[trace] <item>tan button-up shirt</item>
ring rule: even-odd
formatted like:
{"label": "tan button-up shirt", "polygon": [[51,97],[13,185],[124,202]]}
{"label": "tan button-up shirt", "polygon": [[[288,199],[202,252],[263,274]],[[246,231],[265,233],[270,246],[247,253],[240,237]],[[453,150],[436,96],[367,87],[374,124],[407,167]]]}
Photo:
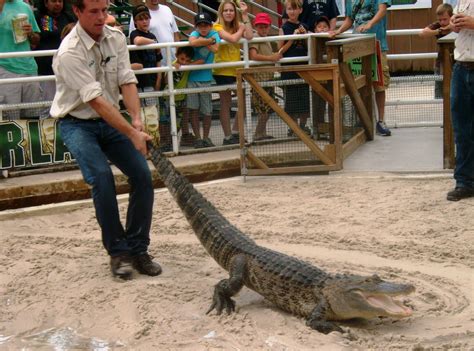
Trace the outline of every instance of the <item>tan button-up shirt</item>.
{"label": "tan button-up shirt", "polygon": [[138,83],[135,75],[131,69],[128,50],[125,36],[119,30],[105,26],[99,42],[97,42],[88,35],[78,22],[73,30],[62,42],[53,59],[53,69],[56,76],[56,93],[51,108],[51,117],[60,118],[68,114],[81,119],[90,119],[99,117],[96,111],[91,108],[88,102],[100,96],[104,97],[117,108],[119,108],[119,86],[130,83]]}
{"label": "tan button-up shirt", "polygon": [[[468,29],[462,29],[459,33],[456,39],[455,44],[454,57],[456,61],[470,62],[474,62],[474,30]],[[474,17],[474,0],[458,0],[458,3],[454,9],[454,13],[463,13],[472,17]]]}

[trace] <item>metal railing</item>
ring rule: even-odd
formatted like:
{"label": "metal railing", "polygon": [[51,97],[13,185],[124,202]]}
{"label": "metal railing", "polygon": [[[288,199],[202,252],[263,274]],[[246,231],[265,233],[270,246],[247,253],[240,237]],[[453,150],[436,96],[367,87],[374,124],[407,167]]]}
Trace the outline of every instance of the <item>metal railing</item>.
{"label": "metal railing", "polygon": [[[268,42],[272,42],[293,39],[305,39],[308,43],[308,56],[281,59],[277,64],[286,63],[304,63],[315,62],[310,54],[314,51],[311,48],[313,41],[308,39],[315,36],[318,37],[329,37],[324,33],[312,33],[302,35],[274,36],[263,38],[256,38],[249,41],[243,39],[239,41],[242,46],[242,61],[222,63],[217,63],[195,66],[183,66],[178,70],[183,71],[188,71],[204,69],[212,69],[224,67],[248,67],[265,64],[274,64],[271,62],[253,61],[249,59],[249,43]],[[174,97],[179,94],[201,93],[201,89],[175,89],[172,74],[177,70],[173,66],[171,61],[166,66],[155,68],[149,68],[135,71],[136,74],[163,73],[167,73],[167,82],[168,88],[162,91],[148,92],[139,94],[140,98],[155,97],[161,97],[165,96],[169,98],[170,109],[172,145],[174,152],[179,152],[178,134],[177,127],[175,103]],[[169,58],[173,47],[189,46],[189,42],[176,42],[174,43],[162,43],[143,46],[128,45],[129,51],[159,48],[166,51]],[[3,111],[22,109],[43,108],[51,105],[51,101],[43,101],[39,102],[5,105],[0,105],[0,119],[1,121]],[[50,56],[54,54],[56,50],[49,50],[45,51],[39,51],[0,53],[0,58],[43,56]],[[0,85],[27,82],[55,80],[55,76],[33,76],[24,78],[4,79],[0,79]],[[400,100],[391,101],[387,101],[387,106],[393,106],[419,104],[438,104],[441,102],[434,99],[412,100],[404,102]],[[425,54],[417,54],[387,55],[390,60],[432,58],[436,57],[436,53],[429,53]],[[217,92],[227,90],[236,89],[236,84],[223,86],[212,86],[208,92]],[[402,35],[410,35],[417,34],[420,30],[404,30]],[[339,38],[345,38],[354,36],[350,34],[342,34]],[[401,35],[401,31],[397,31],[396,35]],[[226,45],[223,40],[222,45]]]}

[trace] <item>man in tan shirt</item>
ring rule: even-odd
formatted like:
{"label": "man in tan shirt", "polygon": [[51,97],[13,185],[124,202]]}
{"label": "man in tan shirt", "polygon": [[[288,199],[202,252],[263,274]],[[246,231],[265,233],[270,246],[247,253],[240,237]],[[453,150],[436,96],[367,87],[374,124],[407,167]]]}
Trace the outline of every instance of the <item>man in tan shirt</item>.
{"label": "man in tan shirt", "polygon": [[[51,109],[51,116],[59,119],[60,133],[66,145],[76,159],[86,182],[92,186],[92,194],[98,222],[101,228],[103,244],[110,257],[112,275],[124,279],[130,279],[132,272],[130,264],[142,274],[155,276],[161,273],[161,268],[148,253],[149,237],[154,196],[151,175],[145,157],[147,151],[146,142],[152,138],[144,132],[140,116],[140,106],[136,85],[137,81],[130,65],[125,36],[117,29],[105,26],[107,16],[108,0],[73,0],[72,5],[79,22],[64,39],[53,60],[53,68],[57,81],[57,90]],[[121,223],[116,197],[114,178],[108,161],[112,162],[129,178],[130,190],[130,198],[125,228]],[[128,123],[119,112],[119,89],[121,89],[124,103],[132,119],[132,124]]]}
{"label": "man in tan shirt", "polygon": [[456,62],[453,68],[451,88],[451,110],[456,149],[456,163],[454,172],[455,188],[447,194],[447,200],[452,201],[458,201],[465,198],[474,197],[474,2],[471,0],[459,0],[454,10],[454,15],[451,17],[450,26],[454,32],[459,33],[455,43],[454,57]]}

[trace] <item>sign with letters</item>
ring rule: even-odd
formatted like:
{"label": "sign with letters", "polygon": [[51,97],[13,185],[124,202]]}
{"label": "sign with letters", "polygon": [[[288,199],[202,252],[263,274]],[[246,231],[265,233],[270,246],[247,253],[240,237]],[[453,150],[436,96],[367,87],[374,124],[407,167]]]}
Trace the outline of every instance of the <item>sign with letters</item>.
{"label": "sign with letters", "polygon": [[[70,163],[75,160],[64,144],[59,133],[58,123],[57,119],[49,118],[42,120],[28,120],[0,121],[0,170],[19,168],[42,166],[46,165]],[[158,116],[153,114],[143,113],[142,117],[144,120],[145,131],[153,137],[153,142],[158,144],[159,140]]]}
{"label": "sign with letters", "polygon": [[392,0],[392,6],[389,7],[389,10],[402,10],[430,8],[432,7],[432,1],[430,0]]}
{"label": "sign with letters", "polygon": [[[376,55],[372,55],[371,59],[372,71],[372,84],[382,86],[384,85],[383,77],[383,73],[381,59],[381,55],[380,42],[376,40]],[[354,76],[355,75],[362,75],[362,62],[361,58],[355,58],[349,62],[349,65]]]}

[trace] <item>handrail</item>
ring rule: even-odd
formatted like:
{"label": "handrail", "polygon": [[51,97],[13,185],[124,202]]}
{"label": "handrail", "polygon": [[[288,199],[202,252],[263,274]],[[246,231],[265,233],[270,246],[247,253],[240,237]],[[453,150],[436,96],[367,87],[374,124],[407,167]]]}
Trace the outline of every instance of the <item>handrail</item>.
{"label": "handrail", "polygon": [[[263,38],[254,38],[249,41],[242,39],[238,43],[247,43],[270,42],[295,39],[308,39],[312,37],[328,37],[328,33],[306,33],[308,34],[277,36],[270,36]],[[261,64],[259,61],[250,61],[246,64],[244,59],[244,61],[224,63],[216,63],[205,65],[182,67],[183,71],[203,69],[207,68],[238,67],[249,66]],[[34,51],[10,52],[0,53],[0,59],[4,58],[25,57],[41,57],[54,55],[57,50],[36,50]],[[158,48],[167,50],[172,47],[188,46],[190,42],[172,42],[168,43],[160,43],[140,46],[132,45],[128,45],[128,51],[153,49]],[[437,58],[437,52],[430,53],[394,54],[387,55],[389,60],[431,59]],[[28,77],[5,79],[0,79],[0,85],[5,84],[40,81],[45,81],[54,80],[54,76],[35,76]],[[345,33],[340,35],[335,39],[326,43],[329,46],[340,44],[340,41],[349,42],[355,41],[362,36],[366,38],[367,34],[347,34]],[[137,74],[142,74],[162,72],[164,73],[175,70],[170,62],[168,67],[150,68],[133,71]],[[307,62],[311,57],[305,56],[306,57],[289,58],[285,58],[279,61],[279,63],[286,63]],[[225,40],[221,44],[226,45]]]}
{"label": "handrail", "polygon": [[[250,60],[248,53],[250,43],[278,41],[296,39],[304,39],[308,40],[308,56],[281,59],[277,64],[284,63],[305,63],[314,62],[311,57],[314,50],[311,50],[312,41],[312,37],[328,38],[328,33],[308,33],[299,35],[273,36],[262,38],[255,38],[249,41],[243,38],[239,41],[243,49],[243,61],[220,63],[216,63],[192,66],[194,65],[180,67],[179,71],[189,71],[203,69],[212,69],[222,67],[248,67],[265,64],[274,64],[271,62],[263,62]],[[184,89],[178,90],[174,89],[172,74],[177,69],[173,67],[171,60],[166,65],[158,68],[149,68],[133,71],[137,74],[143,74],[160,72],[164,73],[168,73],[168,89],[165,90],[139,94],[140,98],[166,96],[170,99],[171,130],[173,149],[176,153],[178,150],[178,137],[174,96],[178,94],[189,93],[199,91],[197,90]],[[128,45],[128,50],[142,50],[159,48],[168,52],[174,47],[188,46],[190,42],[172,42],[170,43],[160,43],[143,46]],[[56,50],[47,50],[45,51],[37,51],[6,53],[0,53],[0,58],[15,57],[50,56],[54,54]],[[22,108],[33,108],[50,106],[51,102],[41,101],[41,102],[10,105],[0,105],[0,122],[3,111]],[[35,76],[10,79],[0,79],[0,85],[25,82],[54,80],[54,76]],[[330,45],[336,44],[339,40],[348,41],[352,41],[359,40],[362,36],[365,40],[370,35],[362,34],[342,34],[335,40],[326,42]],[[209,92],[215,92],[231,89],[235,89],[235,84],[227,86],[211,86]],[[417,55],[411,54],[418,58],[427,58],[426,54]],[[226,45],[225,40],[221,44]]]}

